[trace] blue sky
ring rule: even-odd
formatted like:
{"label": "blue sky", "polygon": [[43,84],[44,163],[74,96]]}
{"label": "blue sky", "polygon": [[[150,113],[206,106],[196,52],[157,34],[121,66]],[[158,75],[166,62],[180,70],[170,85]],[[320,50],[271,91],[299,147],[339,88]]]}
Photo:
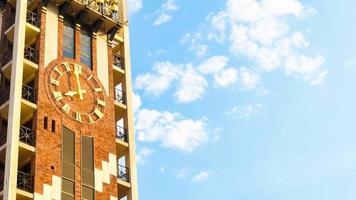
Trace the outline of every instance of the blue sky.
{"label": "blue sky", "polygon": [[135,96],[135,117],[137,144],[139,188],[141,200],[287,200],[356,200],[356,89],[356,38],[356,28],[352,22],[356,17],[354,10],[356,2],[352,0],[329,1],[305,0],[167,0],[161,1],[129,0],[130,15],[132,65]]}

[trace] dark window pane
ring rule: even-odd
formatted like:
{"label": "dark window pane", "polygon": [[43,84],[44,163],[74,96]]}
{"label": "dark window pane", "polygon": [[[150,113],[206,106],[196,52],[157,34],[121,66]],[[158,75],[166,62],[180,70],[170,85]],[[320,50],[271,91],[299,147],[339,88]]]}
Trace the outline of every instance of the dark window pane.
{"label": "dark window pane", "polygon": [[88,187],[82,186],[82,199],[85,200],[94,200],[94,189]]}
{"label": "dark window pane", "polygon": [[63,53],[64,57],[74,58],[75,41],[75,34],[74,23],[67,19],[66,18],[64,23],[63,40]]}
{"label": "dark window pane", "polygon": [[62,182],[62,193],[68,194],[69,195],[73,195],[74,197],[75,191],[75,185],[73,181],[70,181],[66,179],[63,179]]}
{"label": "dark window pane", "polygon": [[75,162],[75,153],[74,132],[65,127],[63,127],[63,137],[62,135],[63,143],[62,141],[63,149],[63,161],[68,162],[66,163],[74,164]]}

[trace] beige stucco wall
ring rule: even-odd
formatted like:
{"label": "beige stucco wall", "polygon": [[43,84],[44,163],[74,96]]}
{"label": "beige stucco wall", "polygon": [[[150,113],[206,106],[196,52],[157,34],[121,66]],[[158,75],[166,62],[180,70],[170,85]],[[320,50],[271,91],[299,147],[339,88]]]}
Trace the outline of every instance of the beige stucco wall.
{"label": "beige stucco wall", "polygon": [[108,96],[109,92],[109,76],[108,69],[109,65],[108,60],[108,52],[107,35],[98,33],[97,40],[97,52],[98,52],[96,56],[97,56],[97,75],[99,79],[103,85],[107,93]]}
{"label": "beige stucco wall", "polygon": [[45,29],[45,52],[44,65],[45,67],[52,61],[57,58],[58,44],[58,9],[54,6],[49,6],[47,9],[46,20],[46,24],[48,24]]}

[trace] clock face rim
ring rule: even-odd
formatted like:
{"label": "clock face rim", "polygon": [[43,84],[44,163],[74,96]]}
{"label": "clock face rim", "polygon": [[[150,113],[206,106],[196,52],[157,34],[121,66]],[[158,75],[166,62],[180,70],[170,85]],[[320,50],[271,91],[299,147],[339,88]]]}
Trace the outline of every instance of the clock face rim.
{"label": "clock face rim", "polygon": [[[89,73],[94,81],[102,91],[102,96],[105,103],[107,102],[108,98],[106,91],[98,77],[94,74],[94,72],[90,69],[84,64],[83,64],[71,59],[66,59],[62,60],[56,60],[47,65],[47,69],[45,71],[45,86],[47,97],[49,98],[52,105],[60,114],[65,116],[71,120],[78,123],[87,124],[94,124],[98,122],[104,118],[106,110],[106,106],[103,106],[101,110],[102,110],[102,117],[100,117],[92,122],[86,121],[80,121],[76,120],[75,116],[68,114],[59,106],[58,101],[56,101],[52,93],[51,87],[52,88],[54,87],[53,86],[51,82],[51,74],[57,72],[54,72],[57,66],[61,66],[67,63],[71,65],[74,68],[75,65],[80,65],[82,69],[83,70]],[[94,111],[98,106],[99,105],[94,105],[94,109],[91,113],[91,115]],[[67,73],[66,71],[62,74]],[[91,84],[86,83],[86,84],[90,85]]]}

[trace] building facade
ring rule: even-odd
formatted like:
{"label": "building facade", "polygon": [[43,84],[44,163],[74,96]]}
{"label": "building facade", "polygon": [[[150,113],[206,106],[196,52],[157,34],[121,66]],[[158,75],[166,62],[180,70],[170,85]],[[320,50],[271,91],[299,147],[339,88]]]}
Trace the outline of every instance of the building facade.
{"label": "building facade", "polygon": [[131,79],[129,32],[125,0],[0,0],[0,172],[0,199],[9,200],[25,200],[29,199],[42,200],[94,200],[138,200],[137,188]]}

